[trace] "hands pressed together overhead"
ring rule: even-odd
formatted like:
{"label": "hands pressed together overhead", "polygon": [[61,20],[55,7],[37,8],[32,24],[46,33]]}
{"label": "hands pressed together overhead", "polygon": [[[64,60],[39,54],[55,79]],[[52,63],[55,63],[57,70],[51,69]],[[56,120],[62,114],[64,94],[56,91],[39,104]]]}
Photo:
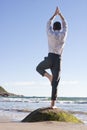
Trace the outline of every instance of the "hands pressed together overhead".
{"label": "hands pressed together overhead", "polygon": [[60,13],[60,11],[58,7],[57,6],[54,14],[55,15],[59,15]]}
{"label": "hands pressed together overhead", "polygon": [[54,17],[58,15],[59,15],[62,20],[64,20],[64,18],[58,7],[56,7],[56,9],[53,15],[50,19],[51,20],[53,20]]}

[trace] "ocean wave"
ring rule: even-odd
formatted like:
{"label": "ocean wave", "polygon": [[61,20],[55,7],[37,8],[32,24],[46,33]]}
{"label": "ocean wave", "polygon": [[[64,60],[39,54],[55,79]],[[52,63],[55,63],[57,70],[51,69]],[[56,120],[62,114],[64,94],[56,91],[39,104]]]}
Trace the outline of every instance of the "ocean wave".
{"label": "ocean wave", "polygon": [[33,110],[23,109],[0,109],[0,111],[4,111],[13,112],[22,112],[27,113],[25,112],[29,113]]}
{"label": "ocean wave", "polygon": [[87,104],[87,101],[81,101],[77,102],[77,101],[73,103],[78,104]]}
{"label": "ocean wave", "polygon": [[87,104],[87,101],[57,101],[57,103],[62,104]]}
{"label": "ocean wave", "polygon": [[72,114],[76,114],[87,115],[87,112],[79,111],[67,111]]}
{"label": "ocean wave", "polygon": [[[6,108],[3,108],[5,109],[1,108],[0,111],[4,111],[13,112],[22,112],[27,113],[25,112],[29,113],[33,111],[35,109],[22,109],[16,108],[18,109],[10,108],[12,109],[8,108],[10,109]],[[68,112],[72,114],[76,114],[87,115],[87,112],[85,111],[78,111],[74,110],[76,111],[72,110],[74,111],[69,110],[65,110]]]}
{"label": "ocean wave", "polygon": [[[0,96],[0,102],[20,102],[29,103],[27,102],[34,103],[46,102],[50,102],[50,98],[48,97],[29,97],[17,98],[7,97],[3,97],[1,98]],[[56,101],[57,103],[62,104],[87,104],[87,98],[68,98],[60,97],[62,98],[58,98]]]}

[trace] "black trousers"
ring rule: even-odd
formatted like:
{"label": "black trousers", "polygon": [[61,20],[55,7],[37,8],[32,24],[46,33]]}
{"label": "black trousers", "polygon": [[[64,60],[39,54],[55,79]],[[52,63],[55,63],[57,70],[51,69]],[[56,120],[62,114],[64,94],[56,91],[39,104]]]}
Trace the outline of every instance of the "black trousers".
{"label": "black trousers", "polygon": [[61,64],[61,56],[57,54],[51,53],[49,53],[47,58],[46,56],[43,61],[36,67],[36,69],[43,77],[46,72],[46,69],[50,69],[52,73],[53,77],[51,85],[52,85],[52,89],[51,100],[56,100],[57,94],[57,88],[60,78]]}

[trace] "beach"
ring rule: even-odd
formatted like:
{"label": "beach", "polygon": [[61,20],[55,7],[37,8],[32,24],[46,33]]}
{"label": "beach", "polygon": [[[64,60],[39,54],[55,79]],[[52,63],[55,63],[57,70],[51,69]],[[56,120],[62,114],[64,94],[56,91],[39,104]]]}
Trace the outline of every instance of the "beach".
{"label": "beach", "polygon": [[70,123],[58,122],[54,121],[56,122],[52,121],[46,121],[48,122],[44,122],[30,123],[22,123],[18,122],[20,123],[14,122],[1,122],[0,125],[0,130],[87,130],[87,126],[83,124],[76,124]]}
{"label": "beach", "polygon": [[[12,121],[19,121],[19,122],[24,118],[31,112],[39,108],[46,107],[48,107],[50,105],[50,101],[48,97],[26,97],[20,98],[14,97],[16,98],[8,97],[0,97],[0,119],[2,119]],[[87,125],[87,98],[59,98],[56,103],[56,106],[61,109],[62,109],[71,113],[75,116],[81,120]]]}
{"label": "beach", "polygon": [[49,106],[50,102],[48,98],[29,98],[31,97],[23,98],[6,98],[2,97],[1,99],[0,97],[0,130],[37,130],[35,129],[40,130],[87,130],[87,98],[68,98],[69,99],[63,98],[61,99],[56,103],[57,107],[61,108],[62,109],[67,111],[71,111],[77,118],[81,119],[84,123],[85,124],[64,123],[66,122],[47,121],[43,122],[28,123],[24,123],[20,121],[25,118],[29,113],[38,108],[40,108],[44,106],[46,107]]}

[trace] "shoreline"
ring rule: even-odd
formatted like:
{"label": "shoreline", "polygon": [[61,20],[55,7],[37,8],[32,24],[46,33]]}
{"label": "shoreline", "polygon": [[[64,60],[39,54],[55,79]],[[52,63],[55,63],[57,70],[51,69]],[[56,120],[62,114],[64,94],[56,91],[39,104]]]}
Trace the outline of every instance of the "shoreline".
{"label": "shoreline", "polygon": [[[24,112],[20,111],[14,111],[10,110],[12,111],[0,111],[0,122],[19,122],[24,119],[27,115],[29,115],[30,112],[28,112],[22,111]],[[84,122],[85,125],[87,125],[87,113],[81,112],[81,113],[79,116],[78,113],[75,112],[74,115],[73,112],[69,112],[72,114],[79,119]],[[32,111],[31,110],[31,112],[32,112]]]}
{"label": "shoreline", "polygon": [[[30,112],[28,112],[22,111],[24,112],[20,111],[0,111],[0,123],[3,122],[19,122],[24,119],[27,115],[29,115]],[[79,116],[78,113],[73,114],[71,111],[71,115],[72,114],[82,121],[83,121],[86,126],[87,124],[87,112],[86,115],[83,113],[82,112]],[[31,112],[32,112],[32,111],[31,110]]]}
{"label": "shoreline", "polygon": [[26,127],[26,130],[37,130],[35,129],[42,130],[87,130],[87,125],[86,124],[82,124],[78,123],[79,124],[73,123],[60,122],[54,121],[49,121],[37,122],[31,123],[33,122],[29,123],[25,123],[18,121],[11,121],[11,119],[6,116],[0,116],[0,130],[24,130]]}
{"label": "shoreline", "polygon": [[0,129],[3,130],[8,130],[6,129],[10,130],[14,129],[12,130],[24,130],[26,127],[26,130],[37,130],[35,129],[42,130],[40,129],[45,130],[87,130],[87,126],[85,124],[81,124],[67,123],[63,122],[49,121],[41,122],[29,123],[15,122],[8,122],[10,121],[6,122],[2,121],[4,122],[0,122]]}
{"label": "shoreline", "polygon": [[[56,103],[56,105],[64,110],[69,111],[84,122],[84,124],[78,124],[70,123],[60,122],[48,121],[42,122],[30,123],[26,123],[20,122],[23,118],[27,116],[31,111],[44,106],[48,106],[49,104],[49,102],[41,99],[41,100],[26,98],[1,98],[0,101],[0,130],[32,130],[37,130],[35,129],[42,130],[40,129],[45,130],[87,130],[87,104],[82,103],[82,99],[80,99],[79,103],[72,99],[72,102],[71,99],[67,100],[64,100],[60,102]],[[87,97],[85,101],[86,103],[87,99]],[[37,102],[35,101],[39,101],[39,103]],[[81,105],[80,103],[81,100]],[[75,103],[73,102],[75,101]]]}

